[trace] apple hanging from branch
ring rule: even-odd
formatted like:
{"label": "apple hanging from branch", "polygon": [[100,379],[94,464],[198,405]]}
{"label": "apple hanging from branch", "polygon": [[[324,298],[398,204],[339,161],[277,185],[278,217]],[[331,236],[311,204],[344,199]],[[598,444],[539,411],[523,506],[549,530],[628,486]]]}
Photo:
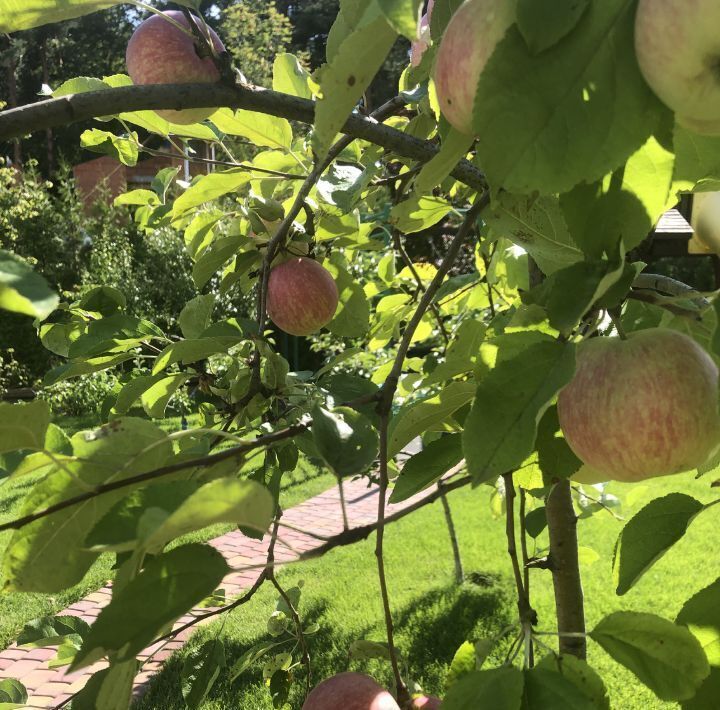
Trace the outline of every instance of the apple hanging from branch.
{"label": "apple hanging from branch", "polygon": [[653,328],[632,333],[625,340],[615,337],[597,337],[584,342],[578,347],[576,372],[573,379],[558,395],[558,413],[560,426],[569,446],[581,460],[607,480],[634,481],[692,470],[705,463],[720,445],[720,416],[718,412],[718,369],[711,357],[690,336],[665,328]]}
{"label": "apple hanging from branch", "polygon": [[473,132],[473,112],[479,77],[498,43],[515,20],[516,0],[466,0],[453,15],[446,28],[438,50],[433,75],[439,103],[442,114],[455,129],[470,136]]}
{"label": "apple hanging from branch", "polygon": [[[126,65],[133,83],[138,85],[170,83],[213,83],[219,81],[220,73],[212,57],[202,55],[204,48],[199,48],[190,24],[181,11],[167,11],[160,14],[154,14],[139,25],[129,40],[126,52]],[[179,124],[191,124],[208,118],[216,108],[197,108],[179,111],[165,110],[156,112],[168,121]],[[215,32],[207,26],[208,38],[217,53],[224,52],[224,45]],[[206,25],[197,17],[196,25],[203,31]]]}
{"label": "apple hanging from branch", "polygon": [[307,697],[301,710],[400,710],[398,704],[390,693],[384,689],[372,678],[363,674],[352,672],[346,672],[335,675],[323,681],[315,687]]}
{"label": "apple hanging from branch", "polygon": [[314,333],[331,321],[337,309],[339,298],[337,287],[331,273],[313,259],[306,257],[297,257],[286,261],[272,268],[269,276],[267,298],[267,313],[271,320],[282,330],[292,335],[304,336]]}
{"label": "apple hanging from branch", "polygon": [[635,45],[637,59],[643,76],[660,99],[676,113],[677,121],[692,131],[720,136],[720,45],[717,40],[720,26],[720,3],[714,0],[639,0],[635,25]]}

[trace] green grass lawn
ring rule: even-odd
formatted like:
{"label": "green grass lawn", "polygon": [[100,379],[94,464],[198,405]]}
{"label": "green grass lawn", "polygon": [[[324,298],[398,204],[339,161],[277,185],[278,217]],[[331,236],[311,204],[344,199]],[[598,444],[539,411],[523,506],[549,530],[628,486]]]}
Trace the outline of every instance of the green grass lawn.
{"label": "green grass lawn", "polygon": [[[100,587],[112,578],[113,555],[103,555],[96,562],[81,583],[72,588],[54,595],[18,593],[10,594],[0,594],[0,648],[5,648],[12,642],[27,621],[41,616],[55,613]],[[331,474],[323,471],[301,458],[298,469],[284,477],[280,503],[286,508],[294,505],[329,488],[335,480]],[[15,481],[11,479],[0,485],[0,524],[9,521],[19,514],[23,498],[37,480],[38,476],[27,476]],[[233,526],[217,525],[185,537],[183,541],[203,541],[227,532]],[[94,426],[90,419],[72,419],[68,418],[59,423],[69,433]],[[175,431],[181,428],[179,417],[157,422],[161,427],[169,431]],[[1,557],[12,535],[12,531],[0,533],[0,555]],[[0,587],[3,581],[3,573],[0,565]]]}
{"label": "green grass lawn", "polygon": [[[389,527],[387,534],[387,562],[398,644],[409,665],[410,677],[432,692],[441,692],[450,659],[461,641],[494,634],[515,617],[502,520],[491,518],[488,488],[465,490],[451,494],[466,569],[481,576],[459,588],[452,583],[453,567],[441,505],[437,503]],[[320,631],[311,638],[314,682],[339,671],[349,669],[369,671],[388,684],[390,679],[388,668],[378,662],[347,661],[348,645],[357,638],[384,639],[372,539],[349,548],[337,549],[322,559],[282,570],[279,578],[288,587],[305,580],[301,610],[307,620],[320,623]],[[611,570],[612,549],[622,524],[605,511],[579,523],[580,544],[598,552],[598,561],[582,566],[589,629],[606,614],[619,609],[642,610],[673,618],[688,597],[716,579],[720,573],[714,542],[718,520],[717,507],[698,517],[685,538],[624,597],[615,596]],[[247,605],[199,631],[186,649],[172,657],[140,705],[143,710],[184,707],[179,690],[179,673],[185,653],[203,641],[218,636],[225,641],[229,666],[255,642],[267,640],[266,621],[277,599],[274,591],[267,587]],[[590,641],[590,661],[602,675],[611,694],[613,708],[644,710],[677,706],[657,699]],[[258,664],[231,684],[223,673],[202,708],[212,710],[271,708]],[[714,497],[707,484],[686,474],[637,485],[614,484],[609,490],[628,502],[620,512],[627,518],[653,498],[680,489],[707,501]],[[533,603],[540,616],[539,630],[554,630],[554,605],[550,574],[537,569],[532,576]],[[300,682],[292,697],[293,708],[300,708]]]}

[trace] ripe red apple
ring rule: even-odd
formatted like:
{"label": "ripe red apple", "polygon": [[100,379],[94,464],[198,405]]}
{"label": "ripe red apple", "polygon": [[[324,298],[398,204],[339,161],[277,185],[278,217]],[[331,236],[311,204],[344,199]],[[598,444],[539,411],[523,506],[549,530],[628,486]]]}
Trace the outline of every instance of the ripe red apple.
{"label": "ripe red apple", "polygon": [[643,76],[660,99],[675,112],[679,123],[696,132],[720,136],[720,46],[717,39],[720,22],[720,4],[715,0],[640,0],[637,9],[635,28],[635,45],[637,59]]}
{"label": "ripe red apple", "polygon": [[473,133],[473,111],[476,92],[480,76],[495,48],[515,19],[516,0],[466,0],[453,15],[446,28],[439,47],[433,74],[439,104],[443,115],[456,130],[468,135]]}
{"label": "ripe red apple", "polygon": [[[126,52],[126,61],[128,72],[134,84],[140,85],[168,83],[212,83],[220,80],[220,74],[212,58],[199,56],[190,26],[184,14],[179,11],[167,11],[160,14],[154,14],[138,26],[129,40]],[[215,112],[214,107],[181,110],[165,110],[156,112],[168,121],[180,124],[189,124],[203,120]],[[224,45],[214,31],[208,28],[214,48],[219,52],[224,51]],[[169,20],[183,26],[190,34],[185,33]],[[196,24],[201,27],[199,19]]]}
{"label": "ripe red apple", "polygon": [[441,710],[442,701],[438,698],[434,696],[420,695],[413,698],[411,706],[412,710]]}
{"label": "ripe red apple", "polygon": [[299,257],[285,261],[272,269],[269,277],[267,299],[267,313],[271,320],[282,330],[293,335],[308,335],[317,331],[334,317],[339,299],[337,288],[332,275],[316,261],[307,257]]}
{"label": "ripe red apple", "polygon": [[576,375],[560,393],[558,400],[558,414],[561,429],[570,447],[581,460],[607,480],[634,481],[691,470],[705,463],[720,444],[720,416],[718,412],[718,368],[701,346],[684,334],[666,328],[653,328],[631,333],[625,341],[614,337],[592,338],[578,346]]}
{"label": "ripe red apple", "polygon": [[384,689],[372,678],[363,674],[352,672],[344,672],[336,675],[323,681],[315,687],[307,697],[301,710],[399,710],[399,706],[391,694]]}

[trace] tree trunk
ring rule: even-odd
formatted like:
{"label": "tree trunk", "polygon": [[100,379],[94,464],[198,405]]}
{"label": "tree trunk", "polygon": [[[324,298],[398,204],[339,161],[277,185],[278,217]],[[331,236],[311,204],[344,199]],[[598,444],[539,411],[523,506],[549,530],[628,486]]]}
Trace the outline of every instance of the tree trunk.
{"label": "tree trunk", "polygon": [[[46,133],[47,174],[49,179],[54,175],[55,170],[54,138],[52,128],[47,128]],[[43,35],[40,54],[43,80],[44,84],[49,85],[50,81],[48,63],[47,40],[47,35]]]}
{"label": "tree trunk", "polygon": [[[7,36],[7,52],[6,75],[6,80],[8,92],[8,108],[16,108],[18,105],[17,82],[16,77],[17,63],[12,40]],[[13,159],[14,165],[18,170],[22,163],[22,148],[20,138],[13,140]]]}
{"label": "tree trunk", "polygon": [[[558,633],[580,634],[585,632],[584,602],[579,567],[577,531],[577,518],[573,506],[569,481],[565,480],[558,483],[548,496],[546,507],[550,545],[550,562],[553,578]],[[582,636],[561,636],[559,638],[560,652],[572,654],[582,659],[586,658],[586,639]]]}

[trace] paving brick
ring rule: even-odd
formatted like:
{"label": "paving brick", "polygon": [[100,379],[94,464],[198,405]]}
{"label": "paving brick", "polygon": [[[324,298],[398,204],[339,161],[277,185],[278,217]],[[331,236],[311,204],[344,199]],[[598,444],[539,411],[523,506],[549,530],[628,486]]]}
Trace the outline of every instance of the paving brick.
{"label": "paving brick", "polygon": [[44,684],[37,688],[38,695],[48,695],[57,698],[58,695],[63,694],[69,695],[69,689],[71,684],[61,680],[54,680]]}
{"label": "paving brick", "polygon": [[22,682],[29,691],[34,691],[57,676],[57,671],[42,667],[30,672],[23,676]]}
{"label": "paving brick", "polygon": [[41,664],[37,661],[29,660],[17,660],[2,672],[5,677],[15,678],[22,681],[23,677],[38,668]]}

